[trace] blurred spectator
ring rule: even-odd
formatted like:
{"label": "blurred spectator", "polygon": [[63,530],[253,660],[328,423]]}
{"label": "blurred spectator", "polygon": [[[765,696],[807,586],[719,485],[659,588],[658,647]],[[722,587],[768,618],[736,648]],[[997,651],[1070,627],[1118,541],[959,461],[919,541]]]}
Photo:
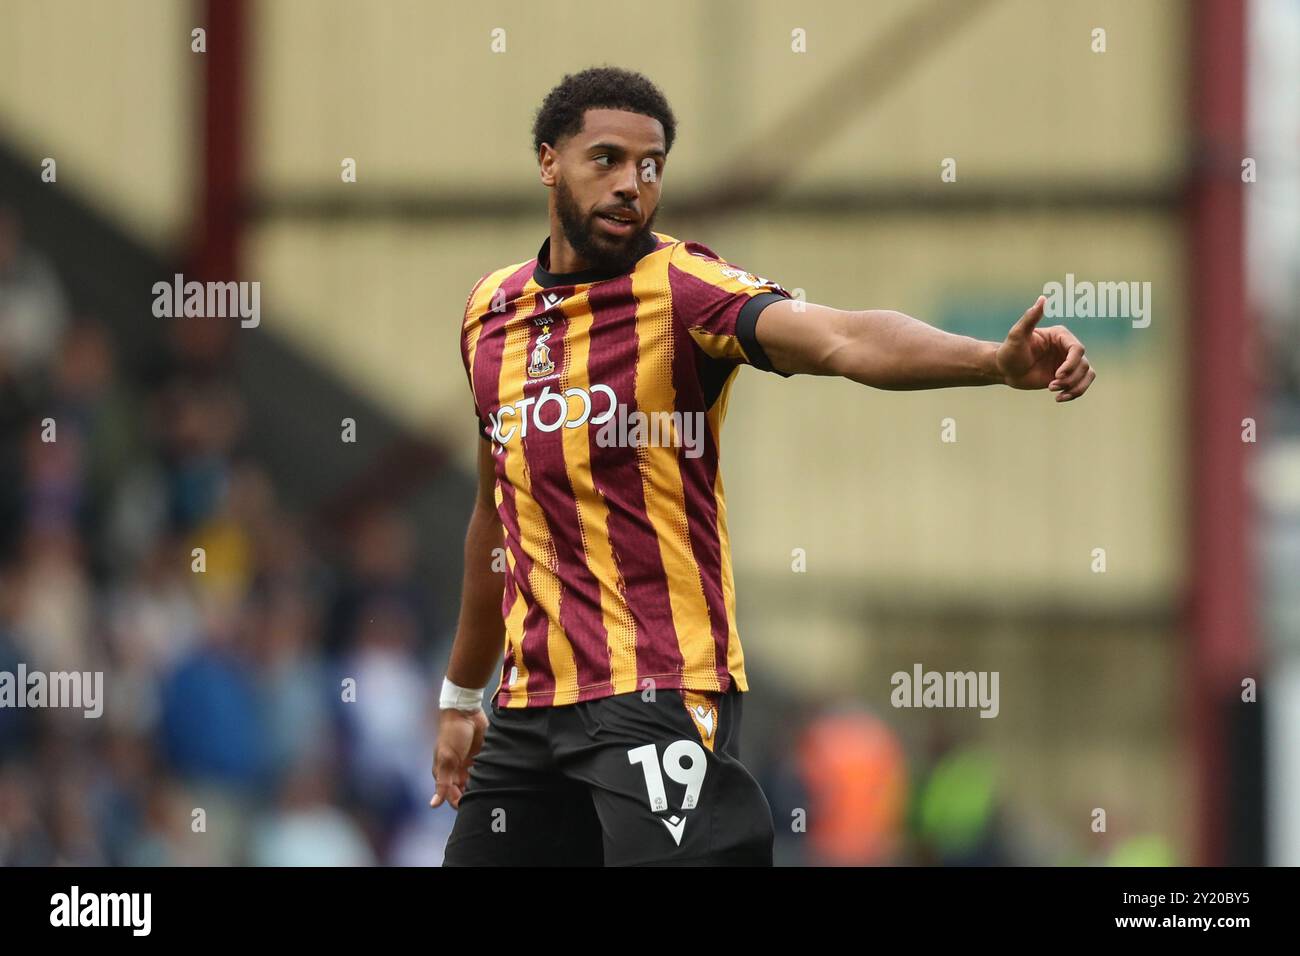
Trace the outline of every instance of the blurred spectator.
{"label": "blurred spectator", "polygon": [[[17,588],[14,583],[14,573],[12,569],[0,568],[0,672],[16,673],[19,663],[23,661],[15,633]],[[17,759],[31,742],[34,735],[35,716],[32,711],[14,708],[0,708],[0,770],[10,761]]]}
{"label": "blurred spectator", "polygon": [[990,757],[975,748],[957,746],[942,753],[916,791],[915,815],[921,861],[949,866],[1004,865],[1011,862],[1003,848],[998,829],[997,770]]}
{"label": "blurred spectator", "polygon": [[434,810],[414,815],[396,832],[391,842],[386,861],[389,865],[413,867],[418,866],[441,866],[447,841],[454,823],[456,811],[448,802]]}
{"label": "blurred spectator", "polygon": [[239,618],[238,607],[222,599],[210,599],[203,608],[202,641],[164,681],[159,732],[164,754],[171,766],[189,779],[252,791],[265,782],[267,736],[256,694],[256,672],[246,647],[245,623]]}
{"label": "blurred spectator", "polygon": [[77,751],[69,762],[49,778],[50,831],[56,863],[60,865],[101,866],[107,862],[100,841],[100,835],[84,797],[88,789],[89,769],[93,766],[84,751]]}
{"label": "blurred spectator", "polygon": [[352,526],[347,537],[346,572],[341,579],[329,621],[329,649],[345,653],[358,630],[361,615],[373,601],[390,599],[404,604],[414,617],[417,642],[422,642],[429,631],[430,617],[426,589],[416,580],[414,568],[414,535],[406,518],[388,505],[377,505],[364,511]]}
{"label": "blurred spectator", "polygon": [[1168,840],[1158,834],[1143,834],[1121,842],[1107,860],[1107,865],[1114,866],[1149,867],[1172,867],[1178,864],[1174,851]]}
{"label": "blurred spectator", "polygon": [[268,734],[264,743],[270,768],[287,768],[332,757],[330,699],[325,667],[318,654],[318,615],[303,589],[282,582],[271,588],[258,604],[255,619],[255,662],[263,723]]}
{"label": "blurred spectator", "polygon": [[11,866],[35,865],[40,867],[53,863],[54,851],[38,811],[38,783],[34,773],[21,765],[12,764],[0,765],[0,865]]}
{"label": "blurred spectator", "polygon": [[252,851],[250,863],[263,866],[369,866],[377,862],[362,830],[348,816],[332,804],[328,775],[317,765],[309,763],[303,765],[285,781],[277,810],[265,818],[256,828],[251,843]]}
{"label": "blurred spectator", "polygon": [[91,625],[93,614],[93,594],[82,563],[85,554],[74,526],[57,526],[29,531],[25,541],[20,572],[16,575],[17,595],[15,635],[23,659],[48,670],[93,670],[103,665],[101,649],[91,643]]}
{"label": "blurred spectator", "polygon": [[67,321],[67,310],[64,292],[55,271],[46,258],[25,244],[20,220],[11,209],[0,207],[0,381],[12,381],[21,392],[36,388],[52,363]]}
{"label": "blurred spectator", "polygon": [[28,430],[24,447],[24,481],[26,526],[38,532],[79,532],[82,511],[84,462],[81,435],[70,423],[60,430],[56,419],[46,417],[40,425],[35,424]]}
{"label": "blurred spectator", "polygon": [[112,560],[105,550],[104,520],[112,501],[117,483],[141,454],[137,405],[116,376],[115,363],[108,336],[101,323],[83,317],[69,328],[55,369],[48,416],[56,423],[61,439],[74,438],[82,479],[78,486],[79,522],[98,570]]}
{"label": "blurred spectator", "polygon": [[216,380],[176,378],[163,390],[159,411],[162,416],[165,467],[171,528],[180,532],[190,532],[211,516],[220,504],[230,476],[231,458],[242,429],[244,412],[242,402],[230,386]]}
{"label": "blurred spectator", "polygon": [[147,733],[160,718],[159,677],[175,670],[182,658],[187,657],[197,643],[201,629],[200,614],[193,590],[187,555],[173,538],[159,538],[151,552],[121,576],[105,599],[108,638],[114,669],[109,691],[112,703],[104,715],[113,727],[138,733]]}
{"label": "blurred spectator", "polygon": [[877,865],[891,862],[900,848],[906,807],[907,773],[903,747],[886,723],[864,710],[848,709],[816,717],[805,729],[799,747],[799,763],[809,795],[808,833],[812,848],[812,862],[824,865]]}
{"label": "blurred spectator", "polygon": [[426,808],[430,789],[431,742],[430,717],[437,701],[431,695],[429,679],[416,658],[417,626],[411,607],[399,599],[391,596],[374,599],[360,609],[353,650],[342,662],[341,677],[355,682],[355,699],[340,702],[343,719],[347,775],[352,795],[380,821],[386,833],[407,814]]}

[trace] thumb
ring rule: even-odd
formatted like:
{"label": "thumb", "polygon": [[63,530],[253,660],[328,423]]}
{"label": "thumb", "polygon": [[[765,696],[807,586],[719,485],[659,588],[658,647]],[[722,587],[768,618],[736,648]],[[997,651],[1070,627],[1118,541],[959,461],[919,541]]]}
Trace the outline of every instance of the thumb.
{"label": "thumb", "polygon": [[1006,337],[1008,342],[1020,342],[1026,340],[1044,316],[1045,306],[1045,296],[1040,295],[1035,302],[1013,326]]}

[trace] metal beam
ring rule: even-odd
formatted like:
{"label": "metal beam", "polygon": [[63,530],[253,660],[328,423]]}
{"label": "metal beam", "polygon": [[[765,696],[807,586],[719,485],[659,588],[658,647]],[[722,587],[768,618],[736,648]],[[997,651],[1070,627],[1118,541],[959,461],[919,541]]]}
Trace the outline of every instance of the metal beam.
{"label": "metal beam", "polygon": [[1251,331],[1245,308],[1241,160],[1244,155],[1245,5],[1234,0],[1198,0],[1194,9],[1192,115],[1197,153],[1189,199],[1189,283],[1192,308],[1189,365],[1190,396],[1191,556],[1188,602],[1189,659],[1188,706],[1195,763],[1198,863],[1211,866],[1232,862],[1228,779],[1233,769],[1227,729],[1240,702],[1240,679],[1254,675],[1259,656],[1254,617],[1254,582],[1248,540],[1251,517],[1246,480],[1246,444],[1241,440],[1242,418],[1260,415],[1247,363]]}

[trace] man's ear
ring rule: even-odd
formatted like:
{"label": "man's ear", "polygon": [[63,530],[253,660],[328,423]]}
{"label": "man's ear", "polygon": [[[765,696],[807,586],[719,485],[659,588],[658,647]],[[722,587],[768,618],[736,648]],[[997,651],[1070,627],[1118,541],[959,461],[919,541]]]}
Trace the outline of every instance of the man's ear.
{"label": "man's ear", "polygon": [[538,155],[539,171],[539,178],[544,186],[554,187],[556,179],[556,172],[555,168],[558,161],[557,152],[548,144],[543,143],[540,147]]}

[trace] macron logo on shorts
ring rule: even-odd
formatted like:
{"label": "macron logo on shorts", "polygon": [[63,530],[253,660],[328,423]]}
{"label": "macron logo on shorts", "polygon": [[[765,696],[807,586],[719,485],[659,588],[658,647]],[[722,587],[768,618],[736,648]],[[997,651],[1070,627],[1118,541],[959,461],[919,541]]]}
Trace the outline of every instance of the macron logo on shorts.
{"label": "macron logo on shorts", "polygon": [[679,847],[684,830],[685,818],[674,815],[670,819],[659,818],[668,829],[674,840]]}
{"label": "macron logo on shorts", "polygon": [[712,737],[714,732],[714,715],[712,711],[702,705],[698,705],[694,708],[694,714],[698,723],[703,730],[706,737]]}
{"label": "macron logo on shorts", "polygon": [[714,748],[714,739],[717,727],[717,705],[710,695],[696,691],[684,690],[682,695],[688,713],[696,725],[703,743],[711,752]]}

